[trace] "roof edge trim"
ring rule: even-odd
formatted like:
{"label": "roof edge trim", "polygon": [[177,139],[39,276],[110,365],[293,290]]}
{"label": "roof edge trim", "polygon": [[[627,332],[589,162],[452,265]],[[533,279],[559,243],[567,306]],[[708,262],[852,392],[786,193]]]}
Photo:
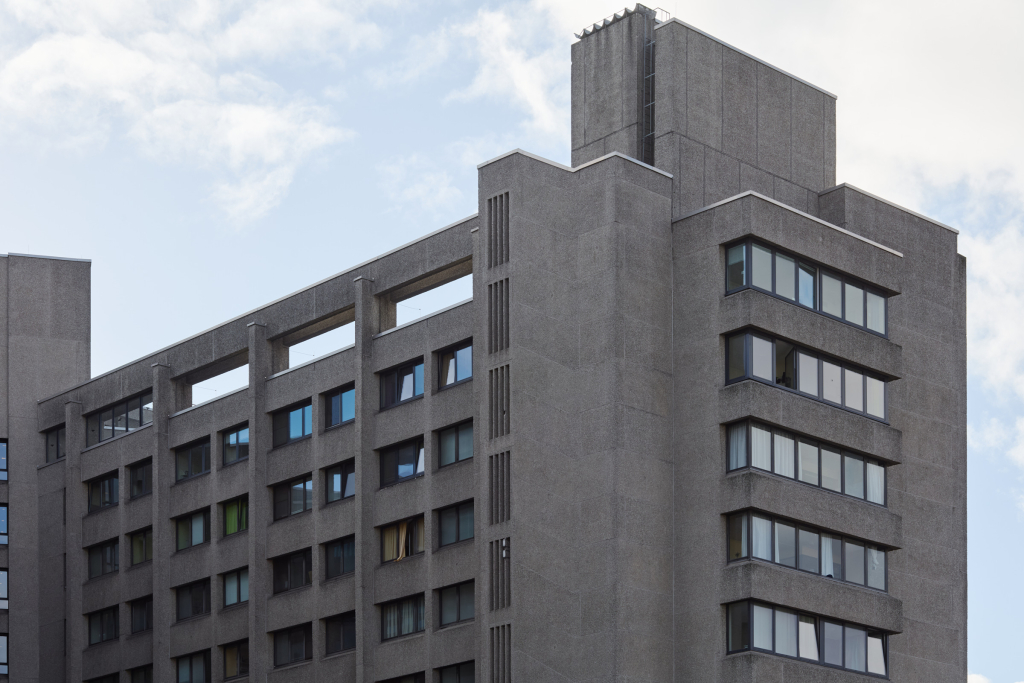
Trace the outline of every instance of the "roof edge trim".
{"label": "roof edge trim", "polygon": [[518,154],[572,173],[612,157],[618,157],[663,175],[669,178],[674,178],[671,173],[647,164],[627,155],[617,151],[609,153],[576,167],[571,167],[524,150],[520,148],[516,148],[477,165],[479,169],[513,155]]}
{"label": "roof edge trim", "polygon": [[848,188],[857,192],[905,212],[959,235],[960,231],[948,225],[900,205],[848,183],[843,183],[836,186],[826,189],[819,193],[819,196],[843,188]]}
{"label": "roof edge trim", "polygon": [[87,259],[67,257],[53,256],[16,253],[9,253],[7,254],[0,254],[0,257],[16,256],[20,257],[67,261],[77,262],[92,263],[91,259]]}

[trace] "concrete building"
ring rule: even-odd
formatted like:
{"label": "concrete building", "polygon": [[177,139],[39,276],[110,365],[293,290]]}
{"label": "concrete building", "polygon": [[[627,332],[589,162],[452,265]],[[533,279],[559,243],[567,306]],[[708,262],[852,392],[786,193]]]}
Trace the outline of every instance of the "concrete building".
{"label": "concrete building", "polygon": [[[389,681],[413,683],[861,681],[873,676],[904,682],[964,682],[966,674],[965,264],[953,229],[835,179],[835,96],[674,19],[638,6],[585,31],[572,47],[572,168],[516,150],[479,166],[479,214],[98,377],[89,376],[89,262],[10,255],[0,261],[1,429],[10,457],[0,501],[9,508],[0,560],[10,575],[9,610],[0,614],[9,680],[26,682]],[[469,274],[474,298],[408,324],[396,325],[396,303]],[[351,323],[355,344],[290,368],[288,347]],[[194,405],[193,385],[239,366],[249,368],[247,388]]]}

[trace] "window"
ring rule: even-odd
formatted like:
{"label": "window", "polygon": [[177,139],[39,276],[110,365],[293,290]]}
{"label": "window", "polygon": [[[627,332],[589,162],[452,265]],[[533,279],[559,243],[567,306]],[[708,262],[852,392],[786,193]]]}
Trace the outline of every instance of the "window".
{"label": "window", "polygon": [[326,631],[326,654],[331,654],[356,648],[356,634],[355,611],[325,619]]}
{"label": "window", "polygon": [[438,466],[443,467],[473,457],[473,422],[468,422],[439,431],[440,458]]}
{"label": "window", "polygon": [[92,579],[102,575],[118,571],[119,555],[119,542],[117,538],[109,541],[90,547],[88,551],[89,571],[89,578]]}
{"label": "window", "polygon": [[[0,440],[0,481],[4,481],[8,480],[8,443],[4,440]],[[62,455],[63,458],[63,451],[61,451]]]}
{"label": "window", "polygon": [[223,434],[223,464],[228,465],[248,458],[249,440],[249,431],[248,427],[243,427]]}
{"label": "window", "polygon": [[312,557],[311,548],[273,559],[273,590],[275,594],[303,587],[312,584]]}
{"label": "window", "polygon": [[468,662],[460,664],[446,667],[439,669],[440,679],[440,683],[475,683],[475,669],[474,662]]}
{"label": "window", "polygon": [[144,562],[151,561],[153,557],[153,551],[152,528],[131,533],[130,539],[132,555],[132,566],[140,564]]}
{"label": "window", "polygon": [[786,388],[882,421],[886,419],[886,394],[885,381],[860,368],[802,349],[782,340],[769,338],[753,333],[743,333],[729,338],[727,345],[727,384],[746,379],[755,379]]}
{"label": "window", "polygon": [[[46,431],[46,463],[53,462],[66,456],[66,428],[63,426]],[[6,443],[0,445],[0,451],[4,451],[4,455],[6,455]],[[6,465],[6,456],[4,459]]]}
{"label": "window", "polygon": [[0,673],[4,674],[8,673],[8,634],[0,634]]}
{"label": "window", "polygon": [[401,636],[424,631],[424,598],[422,594],[381,605],[382,641]]}
{"label": "window", "polygon": [[210,683],[210,650],[196,653],[189,655],[178,657],[176,661],[177,675],[176,683]]}
{"label": "window", "polygon": [[93,645],[118,638],[118,607],[114,606],[88,614],[89,638],[89,645]]}
{"label": "window", "polygon": [[326,428],[337,426],[355,419],[355,386],[339,390],[325,395],[325,418]]}
{"label": "window", "polygon": [[86,416],[86,443],[87,447],[135,430],[152,423],[153,407],[152,390],[123,402]]}
{"label": "window", "polygon": [[223,574],[224,607],[226,607],[247,602],[249,597],[249,577],[247,568],[237,570]]}
{"label": "window", "polygon": [[274,633],[274,665],[277,667],[312,659],[312,624],[308,623],[287,629],[281,630]]}
{"label": "window", "polygon": [[153,665],[146,665],[146,666],[135,668],[130,670],[130,683],[153,683]]}
{"label": "window", "polygon": [[8,505],[0,505],[0,545],[8,545]]}
{"label": "window", "polygon": [[119,683],[120,677],[118,673],[114,673],[99,677],[90,679],[84,683]]}
{"label": "window", "polygon": [[470,581],[461,584],[440,589],[439,593],[440,603],[440,626],[444,626],[474,618],[474,582]]}
{"label": "window", "polygon": [[102,478],[94,480],[89,483],[89,490],[88,511],[93,512],[105,508],[117,505],[119,492],[119,480],[116,472]]}
{"label": "window", "polygon": [[423,361],[416,361],[399,368],[381,374],[381,409],[385,409],[409,400],[422,396],[423,392]]}
{"label": "window", "polygon": [[130,486],[130,498],[136,498],[152,492],[152,460],[146,460],[145,462],[129,466]]}
{"label": "window", "polygon": [[379,683],[425,683],[425,677],[424,673],[416,673],[389,679]]}
{"label": "window", "polygon": [[228,536],[243,531],[247,530],[248,514],[248,499],[246,495],[241,497],[224,503],[224,535]]}
{"label": "window", "polygon": [[8,569],[0,569],[0,609],[7,610],[9,608],[8,575]]}
{"label": "window", "polygon": [[176,591],[177,621],[183,620],[210,613],[211,608],[210,599],[210,579],[205,579],[193,583],[178,587]]}
{"label": "window", "polygon": [[339,465],[325,469],[325,478],[326,502],[328,503],[354,496],[355,492],[355,458],[343,462]]}
{"label": "window", "polygon": [[755,512],[742,512],[728,516],[728,561],[751,558],[769,561],[826,577],[857,584],[883,591],[887,590],[886,551],[883,547],[828,532]]}
{"label": "window", "polygon": [[279,520],[312,509],[312,478],[311,474],[303,477],[274,487],[274,519]]}
{"label": "window", "polygon": [[440,535],[439,546],[444,546],[474,538],[474,513],[473,500],[464,503],[439,510]]}
{"label": "window", "polygon": [[887,676],[887,635],[881,632],[850,624],[838,623],[815,616],[751,601],[744,601],[727,606],[728,653],[752,649],[768,651],[777,654],[884,677]]}
{"label": "window", "polygon": [[137,633],[153,629],[153,597],[151,595],[144,598],[138,599],[131,602],[131,616],[132,620],[131,633]]}
{"label": "window", "polygon": [[203,510],[176,519],[176,549],[180,551],[207,542],[209,538],[209,510]]}
{"label": "window", "polygon": [[277,447],[312,435],[312,403],[308,401],[303,405],[283,410],[273,414],[273,447]]}
{"label": "window", "polygon": [[191,445],[176,450],[176,482],[206,473],[210,471],[210,444],[208,439],[201,443]]}
{"label": "window", "polygon": [[237,677],[246,676],[249,672],[249,647],[248,640],[245,640],[223,646],[224,654],[224,679],[226,680]]}
{"label": "window", "polygon": [[383,487],[424,474],[424,451],[422,439],[416,439],[380,451],[380,465],[381,469],[380,480]]}
{"label": "window", "polygon": [[325,544],[326,565],[325,570],[325,578],[329,579],[346,574],[355,572],[355,536],[349,537]]}
{"label": "window", "polygon": [[424,518],[421,516],[396,523],[381,528],[382,562],[399,561],[406,557],[424,552]]}
{"label": "window", "polygon": [[[730,294],[750,286],[775,296],[885,337],[887,329],[887,297],[883,292],[855,279],[832,272],[804,259],[753,241],[746,241],[727,247],[726,252],[726,293]],[[748,260],[752,265],[749,282],[747,277],[746,266]]]}
{"label": "window", "polygon": [[730,471],[750,466],[775,473],[810,485],[824,488],[880,505],[886,505],[886,466],[874,459],[845,451],[835,446],[755,422],[743,421],[728,426],[728,447],[727,466]]}
{"label": "window", "polygon": [[440,389],[472,378],[472,344],[468,343],[462,346],[440,353],[439,378],[438,385]]}

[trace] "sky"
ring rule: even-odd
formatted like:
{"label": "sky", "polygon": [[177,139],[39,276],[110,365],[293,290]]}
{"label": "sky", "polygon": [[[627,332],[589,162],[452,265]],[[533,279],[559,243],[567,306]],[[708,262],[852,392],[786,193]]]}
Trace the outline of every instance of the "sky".
{"label": "sky", "polygon": [[[92,259],[93,374],[102,373],[476,212],[476,164],[518,147],[563,163],[569,163],[569,49],[575,31],[624,7],[621,0],[416,0],[293,0],[286,2],[219,0],[0,0],[0,251]],[[660,6],[674,16],[838,95],[838,178],[960,229],[959,251],[968,257],[969,683],[1024,682],[1020,614],[1024,599],[1019,570],[1024,559],[1024,525],[1024,268],[1006,266],[1008,256],[1024,247],[1024,100],[1019,66],[1024,62],[1024,4],[1016,0],[962,2],[793,0],[667,0]],[[406,302],[402,319],[414,318],[438,304],[470,296],[466,283],[455,283],[435,301]],[[293,363],[323,353],[324,348],[303,348]]]}

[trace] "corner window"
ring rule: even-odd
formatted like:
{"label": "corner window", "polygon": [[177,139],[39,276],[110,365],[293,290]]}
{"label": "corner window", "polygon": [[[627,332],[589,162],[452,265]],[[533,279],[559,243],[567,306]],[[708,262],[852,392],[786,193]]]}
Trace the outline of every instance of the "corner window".
{"label": "corner window", "polygon": [[93,512],[105,508],[114,506],[118,504],[119,488],[119,482],[118,475],[115,471],[114,473],[92,481],[89,484],[88,512]]}
{"label": "corner window", "polygon": [[210,683],[211,678],[210,673],[210,650],[204,651],[176,658],[176,664],[177,676],[176,683]]}
{"label": "corner window", "polygon": [[248,675],[249,673],[249,644],[248,639],[223,646],[224,662],[224,679],[227,680]]}
{"label": "corner window", "polygon": [[109,573],[113,573],[119,571],[119,542],[117,538],[109,541],[90,547],[88,551],[88,556],[89,578],[92,579]]}
{"label": "corner window", "polygon": [[312,557],[311,548],[273,559],[273,590],[275,594],[303,587],[312,584]]}
{"label": "corner window", "polygon": [[[726,295],[751,287],[882,336],[887,336],[887,295],[861,281],[828,270],[807,260],[752,240],[747,240],[726,248]],[[749,280],[746,266],[749,261],[751,265]]]}
{"label": "corner window", "polygon": [[176,518],[176,549],[180,551],[207,542],[209,538],[209,509]]}
{"label": "corner window", "polygon": [[344,461],[338,465],[325,469],[325,476],[326,504],[345,498],[355,496],[355,458]]}
{"label": "corner window", "polygon": [[461,504],[441,509],[438,513],[440,531],[439,546],[444,546],[474,538],[474,513],[473,500]]}
{"label": "corner window", "polygon": [[439,669],[440,683],[475,683],[475,667],[473,661],[446,667]]}
{"label": "corner window", "polygon": [[183,620],[210,613],[210,579],[205,579],[200,581],[178,587],[176,591],[177,621]]}
{"label": "corner window", "polygon": [[382,641],[418,632],[425,631],[424,616],[424,595],[415,596],[387,603],[381,605]]}
{"label": "corner window", "polygon": [[152,529],[148,528],[140,531],[135,532],[130,535],[130,541],[132,556],[132,566],[140,564],[144,562],[151,561],[153,557],[153,548]]}
{"label": "corner window", "polygon": [[356,647],[356,632],[355,611],[325,619],[326,634],[325,653],[330,654],[351,650]]}
{"label": "corner window", "polygon": [[467,343],[452,349],[440,353],[438,385],[440,389],[472,378],[472,343]]}
{"label": "corner window", "polygon": [[421,515],[414,518],[381,527],[381,537],[382,563],[401,560],[409,556],[424,553],[424,519]]}
{"label": "corner window", "polygon": [[229,465],[248,458],[249,444],[249,431],[248,427],[244,427],[223,433],[223,465]]}
{"label": "corner window", "polygon": [[327,428],[343,424],[355,420],[355,392],[354,387],[341,389],[325,395],[325,423]]}
{"label": "corner window", "polygon": [[229,536],[247,529],[248,515],[248,496],[241,497],[224,503],[224,536]]}
{"label": "corner window", "polygon": [[274,487],[274,519],[278,520],[312,509],[312,474],[303,477]]}
{"label": "corner window", "polygon": [[86,446],[91,446],[118,436],[138,429],[151,423],[153,418],[153,404],[152,391],[148,391],[140,395],[86,416]]}
{"label": "corner window", "polygon": [[474,582],[470,581],[457,585],[439,589],[440,613],[440,623],[442,627],[459,622],[474,619]]}
{"label": "corner window", "polygon": [[153,597],[152,595],[135,600],[130,603],[131,607],[132,623],[132,633],[137,633],[152,630],[153,626]]}
{"label": "corner window", "polygon": [[228,607],[234,605],[247,602],[249,598],[249,577],[247,568],[237,570],[223,574],[224,607]]}
{"label": "corner window", "polygon": [[89,641],[89,645],[95,645],[103,642],[118,639],[118,607],[114,606],[88,614]]}
{"label": "corner window", "polygon": [[726,384],[747,379],[754,379],[785,388],[881,421],[886,421],[886,393],[885,380],[864,369],[799,347],[780,339],[774,339],[757,333],[747,332],[729,337],[726,344]]}
{"label": "corner window", "polygon": [[208,439],[204,442],[176,449],[176,482],[206,473],[210,471],[210,444]]}
{"label": "corner window", "polygon": [[325,556],[326,560],[325,573],[325,578],[329,579],[355,572],[355,536],[349,537],[325,544]]}
{"label": "corner window", "polygon": [[129,466],[130,488],[130,498],[134,499],[152,492],[152,460],[147,461]]}
{"label": "corner window", "polygon": [[836,446],[753,421],[743,421],[728,426],[727,466],[729,471],[745,468],[749,466],[867,501],[879,505],[886,505],[886,466],[876,459],[845,451]]}
{"label": "corner window", "polygon": [[385,409],[423,395],[423,361],[416,361],[401,367],[381,374],[381,409]]}
{"label": "corner window", "polygon": [[272,418],[273,424],[273,447],[278,447],[307,437],[312,434],[312,407],[311,402],[307,400],[305,404],[297,406],[274,413]]}
{"label": "corner window", "polygon": [[883,547],[759,513],[742,512],[728,516],[728,562],[750,558],[772,562],[829,578],[852,583],[887,592],[886,551]]}
{"label": "corner window", "polygon": [[439,441],[440,451],[439,466],[443,467],[460,461],[469,459],[473,457],[473,424],[472,421],[439,431]]}
{"label": "corner window", "polygon": [[274,665],[277,667],[312,659],[312,624],[309,623],[274,632]]}
{"label": "corner window", "polygon": [[[62,426],[46,432],[46,462],[49,463],[66,457],[66,428]],[[6,451],[6,445],[5,443],[0,446],[0,451]]]}
{"label": "corner window", "polygon": [[887,633],[852,624],[834,622],[818,616],[752,601],[744,601],[727,606],[727,648],[729,654],[752,649],[882,677],[887,677]]}
{"label": "corner window", "polygon": [[421,475],[424,471],[424,453],[423,440],[419,438],[380,451],[380,485],[383,487]]}

